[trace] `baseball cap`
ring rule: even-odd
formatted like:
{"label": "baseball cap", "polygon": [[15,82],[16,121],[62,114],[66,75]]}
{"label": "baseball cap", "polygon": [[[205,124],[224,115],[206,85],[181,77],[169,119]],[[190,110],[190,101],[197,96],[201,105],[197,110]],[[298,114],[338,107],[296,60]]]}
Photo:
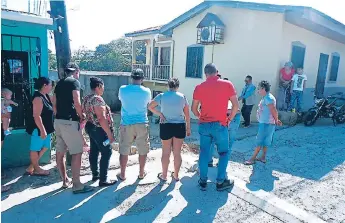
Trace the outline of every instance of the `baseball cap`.
{"label": "baseball cap", "polygon": [[75,63],[73,62],[69,62],[71,63],[68,63],[65,69],[66,72],[73,72],[77,70],[79,70],[79,66]]}
{"label": "baseball cap", "polygon": [[139,69],[134,69],[132,72],[131,76],[132,78],[137,80],[142,79],[144,79],[144,74],[143,70],[138,68]]}

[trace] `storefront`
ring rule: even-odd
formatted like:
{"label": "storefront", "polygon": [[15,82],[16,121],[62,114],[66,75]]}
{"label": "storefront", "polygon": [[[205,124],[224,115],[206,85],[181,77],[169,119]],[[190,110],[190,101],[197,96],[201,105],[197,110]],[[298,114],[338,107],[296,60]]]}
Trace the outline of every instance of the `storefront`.
{"label": "storefront", "polygon": [[[2,167],[9,167],[25,165],[29,164],[29,148],[30,138],[25,131],[25,119],[33,90],[33,79],[42,76],[48,76],[48,30],[53,29],[53,20],[35,15],[22,12],[7,10],[2,9],[1,21],[1,88],[9,88],[13,93],[13,100],[18,103],[18,107],[13,107],[12,116],[10,127],[12,127],[12,134],[6,137],[2,151]],[[42,163],[46,163],[50,162],[50,153],[46,153],[41,159]]]}

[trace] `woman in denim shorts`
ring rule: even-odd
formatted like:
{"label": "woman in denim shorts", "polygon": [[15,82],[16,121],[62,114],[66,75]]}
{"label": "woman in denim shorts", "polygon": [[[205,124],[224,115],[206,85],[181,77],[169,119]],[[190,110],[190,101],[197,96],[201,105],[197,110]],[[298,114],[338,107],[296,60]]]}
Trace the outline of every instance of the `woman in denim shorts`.
{"label": "woman in denim shorts", "polygon": [[[276,125],[282,125],[282,122],[278,118],[278,113],[276,107],[276,100],[274,96],[270,92],[270,84],[266,81],[261,81],[258,86],[258,92],[262,97],[262,98],[258,106],[257,114],[257,118],[259,123],[259,127],[258,132],[256,139],[256,148],[253,155],[249,160],[245,161],[245,165],[251,165],[255,163],[255,161],[259,161],[265,163],[266,163],[266,156],[267,148],[271,145]],[[262,148],[262,154],[260,158],[256,158],[259,153]]]}

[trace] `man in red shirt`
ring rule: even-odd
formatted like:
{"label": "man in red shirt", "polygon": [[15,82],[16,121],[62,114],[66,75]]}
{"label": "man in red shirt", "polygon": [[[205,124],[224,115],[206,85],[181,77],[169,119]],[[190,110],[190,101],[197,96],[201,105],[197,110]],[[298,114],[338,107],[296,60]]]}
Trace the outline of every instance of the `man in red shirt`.
{"label": "man in red shirt", "polygon": [[[226,171],[230,154],[229,149],[229,145],[228,124],[236,115],[239,106],[235,88],[230,81],[220,79],[217,75],[217,67],[213,64],[207,64],[204,69],[204,72],[206,76],[206,81],[196,86],[193,96],[192,111],[195,116],[199,118],[200,149],[199,162],[200,178],[199,185],[202,190],[206,190],[207,184],[208,163],[211,150],[211,144],[213,140],[216,144],[219,155],[218,171],[217,178],[217,190],[220,191],[225,190],[231,187],[233,183],[233,180],[228,180]],[[228,100],[230,100],[232,104],[232,113],[227,117]],[[202,107],[202,111],[198,110],[200,104]]]}

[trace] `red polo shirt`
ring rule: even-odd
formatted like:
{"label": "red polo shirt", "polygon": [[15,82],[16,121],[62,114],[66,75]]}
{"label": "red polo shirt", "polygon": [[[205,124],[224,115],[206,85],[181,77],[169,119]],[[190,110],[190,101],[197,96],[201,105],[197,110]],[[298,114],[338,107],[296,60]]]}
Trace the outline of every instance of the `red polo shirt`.
{"label": "red polo shirt", "polygon": [[201,113],[199,119],[200,123],[215,122],[220,122],[223,126],[227,126],[227,112],[228,102],[231,97],[236,95],[236,91],[233,85],[230,81],[220,79],[216,76],[208,77],[206,81],[196,86],[195,91],[194,89],[193,99],[199,101],[201,105]]}

